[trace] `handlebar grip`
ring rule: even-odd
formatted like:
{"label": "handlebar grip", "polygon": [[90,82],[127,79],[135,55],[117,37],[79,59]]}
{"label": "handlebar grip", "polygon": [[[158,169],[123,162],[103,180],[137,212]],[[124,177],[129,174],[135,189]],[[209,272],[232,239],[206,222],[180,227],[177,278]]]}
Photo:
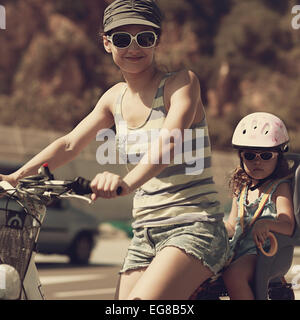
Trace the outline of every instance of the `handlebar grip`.
{"label": "handlebar grip", "polygon": [[[73,190],[76,194],[81,195],[89,194],[93,193],[93,192],[90,186],[91,181],[81,177],[77,177],[74,181],[72,187]],[[123,187],[119,186],[116,191],[117,195],[119,195],[121,194],[123,189],[121,188]]]}
{"label": "handlebar grip", "polygon": [[90,186],[91,181],[81,177],[77,177],[74,182],[72,186],[73,191],[77,194],[80,195],[90,194],[93,193],[93,192]]}
{"label": "handlebar grip", "polygon": [[122,192],[122,188],[123,187],[119,186],[116,191],[117,195],[120,195]]}

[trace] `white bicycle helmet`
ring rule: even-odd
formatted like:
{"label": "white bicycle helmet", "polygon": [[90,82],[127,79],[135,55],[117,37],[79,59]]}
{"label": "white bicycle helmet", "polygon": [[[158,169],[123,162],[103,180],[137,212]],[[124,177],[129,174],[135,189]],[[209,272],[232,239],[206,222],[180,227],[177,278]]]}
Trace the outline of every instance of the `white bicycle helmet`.
{"label": "white bicycle helmet", "polygon": [[276,116],[272,114],[264,112],[255,112],[244,117],[238,124],[234,132],[232,139],[232,143],[233,147],[240,149],[245,148],[254,148],[258,149],[262,148],[273,149],[278,149],[282,151],[282,152],[287,151],[288,141],[289,143],[289,138],[286,127],[282,120]]}

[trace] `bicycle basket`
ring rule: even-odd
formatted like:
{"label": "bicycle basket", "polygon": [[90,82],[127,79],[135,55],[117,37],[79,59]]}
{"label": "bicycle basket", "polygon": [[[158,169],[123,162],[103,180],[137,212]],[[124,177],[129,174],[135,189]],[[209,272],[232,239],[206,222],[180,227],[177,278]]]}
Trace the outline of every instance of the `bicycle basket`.
{"label": "bicycle basket", "polygon": [[35,241],[40,228],[40,222],[24,208],[20,208],[20,210],[14,210],[7,208],[0,208],[0,263],[8,264],[14,267],[19,273],[21,281],[23,281],[25,276],[30,259],[35,245]]}

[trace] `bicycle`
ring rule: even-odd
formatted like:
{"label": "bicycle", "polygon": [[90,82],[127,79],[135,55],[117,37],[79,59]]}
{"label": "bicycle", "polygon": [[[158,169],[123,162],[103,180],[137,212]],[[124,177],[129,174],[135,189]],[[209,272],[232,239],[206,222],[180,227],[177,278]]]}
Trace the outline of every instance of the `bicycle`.
{"label": "bicycle", "polygon": [[[34,259],[39,233],[46,214],[46,206],[55,199],[62,198],[75,198],[84,200],[90,203],[93,201],[84,195],[92,193],[90,186],[90,181],[78,176],[73,180],[55,180],[46,163],[39,170],[37,175],[30,176],[20,180],[15,188],[6,181],[0,181],[0,196],[7,196],[6,208],[0,209],[0,299],[5,300],[45,300]],[[9,210],[9,202],[12,200],[16,201],[22,209],[21,211]],[[122,192],[119,188],[118,193]],[[1,212],[4,211],[4,216]]]}

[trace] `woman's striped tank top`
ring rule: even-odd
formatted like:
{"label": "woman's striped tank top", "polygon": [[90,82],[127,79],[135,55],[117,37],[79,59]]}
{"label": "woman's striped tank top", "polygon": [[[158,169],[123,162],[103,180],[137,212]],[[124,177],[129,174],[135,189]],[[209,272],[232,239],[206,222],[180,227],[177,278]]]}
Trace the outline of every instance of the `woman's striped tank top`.
{"label": "woman's striped tank top", "polygon": [[[213,179],[211,165],[211,151],[207,125],[204,117],[202,122],[196,124],[185,130],[184,138],[177,154],[168,166],[157,176],[152,178],[139,188],[134,196],[133,207],[134,227],[164,225],[196,221],[218,220],[223,218],[223,214],[220,210],[220,204],[218,200],[217,193]],[[149,143],[153,143],[164,123],[167,114],[163,100],[165,81],[170,74],[167,74],[161,81],[152,104],[151,112],[145,122],[137,128],[128,127],[122,115],[122,100],[128,86],[126,86],[116,102],[114,115],[117,134],[117,143],[120,159],[127,164],[128,171],[132,169],[140,160],[148,149]]]}

